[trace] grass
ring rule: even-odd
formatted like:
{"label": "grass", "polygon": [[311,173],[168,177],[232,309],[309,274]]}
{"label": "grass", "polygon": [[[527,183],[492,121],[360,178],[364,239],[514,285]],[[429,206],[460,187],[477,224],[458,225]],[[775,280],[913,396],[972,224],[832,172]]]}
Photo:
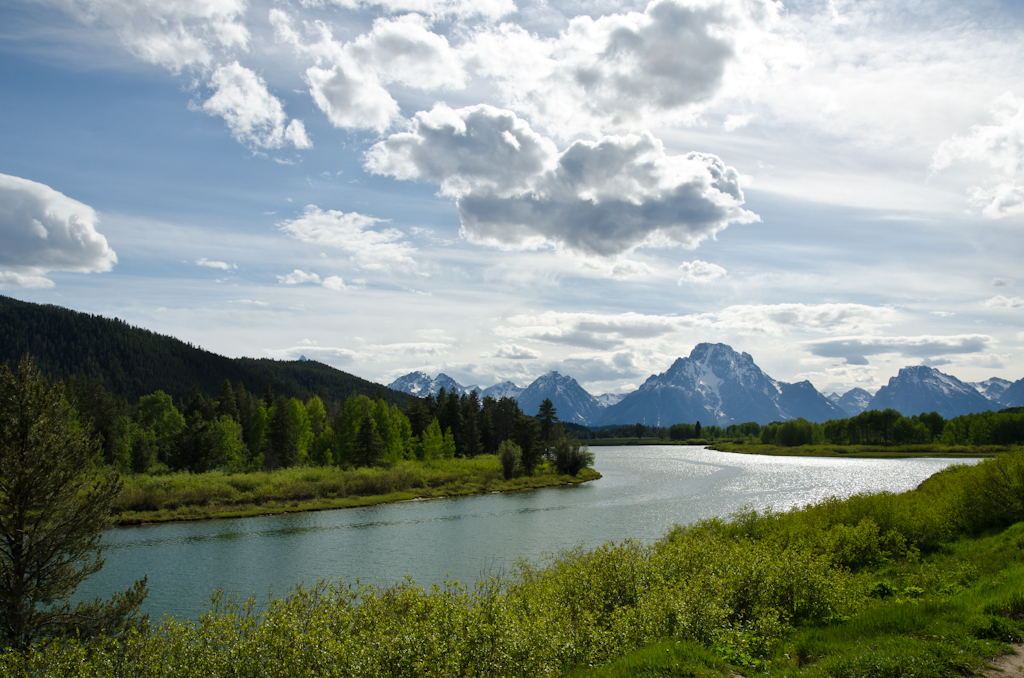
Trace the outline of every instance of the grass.
{"label": "grass", "polygon": [[789,447],[761,444],[750,444],[730,442],[710,444],[707,448],[724,452],[778,456],[837,457],[860,458],[884,458],[891,459],[921,457],[952,458],[988,458],[1017,449],[1013,446],[953,446],[934,444],[890,446],[882,445],[808,445]]}
{"label": "grass", "polygon": [[403,462],[391,468],[362,468],[346,470],[335,467],[299,467],[266,472],[230,473],[215,471],[199,474],[184,472],[155,476],[142,474],[126,477],[123,490],[115,506],[115,520],[117,525],[236,517],[363,506],[409,500],[525,490],[580,483],[602,477],[591,469],[584,469],[577,476],[559,475],[545,465],[533,475],[504,480],[497,457],[489,454],[469,459],[455,459],[432,462]]}

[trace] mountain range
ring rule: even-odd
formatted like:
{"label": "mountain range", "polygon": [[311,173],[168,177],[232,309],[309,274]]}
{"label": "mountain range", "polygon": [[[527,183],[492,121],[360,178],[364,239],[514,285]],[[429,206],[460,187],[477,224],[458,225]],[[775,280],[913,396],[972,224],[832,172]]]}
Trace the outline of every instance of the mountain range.
{"label": "mountain range", "polygon": [[699,343],[687,357],[678,358],[665,372],[649,377],[635,392],[592,396],[571,377],[549,371],[523,389],[507,381],[486,389],[463,387],[443,373],[434,379],[421,372],[413,372],[390,383],[389,388],[417,395],[436,394],[441,387],[463,393],[475,390],[482,396],[515,398],[525,413],[536,412],[544,398],[551,398],[561,420],[591,426],[634,424],[669,426],[676,423],[730,424],[754,421],[761,423],[799,418],[817,422],[850,417],[866,410],[894,408],[907,416],[934,411],[947,418],[963,414],[1024,405],[1024,379],[1013,382],[995,377],[982,382],[966,383],[928,366],[906,366],[873,396],[862,388],[824,396],[808,381],[789,383],[776,380],[765,374],[748,353],[739,353],[726,344]]}

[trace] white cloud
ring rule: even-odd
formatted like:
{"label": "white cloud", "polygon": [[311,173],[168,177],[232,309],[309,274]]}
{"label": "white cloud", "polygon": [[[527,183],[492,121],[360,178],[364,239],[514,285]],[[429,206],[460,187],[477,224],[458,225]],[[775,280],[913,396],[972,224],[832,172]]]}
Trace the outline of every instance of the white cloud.
{"label": "white cloud", "polygon": [[955,161],[964,160],[988,165],[994,172],[993,185],[986,187],[975,186],[969,189],[971,202],[981,207],[984,215],[994,219],[1024,212],[1024,99],[1019,99],[1011,92],[1007,92],[995,100],[989,110],[995,124],[973,126],[967,136],[954,136],[942,142],[933,154],[932,169],[938,171],[950,167]]}
{"label": "white cloud", "polygon": [[125,47],[137,57],[147,62],[163,66],[175,72],[190,66],[209,66],[218,50],[247,49],[250,36],[243,22],[247,6],[246,0],[67,0],[59,5],[66,7],[81,20],[87,23],[102,23],[114,29]]}
{"label": "white cloud", "polygon": [[308,272],[296,268],[292,273],[285,275],[280,275],[276,276],[280,284],[291,285],[307,283],[312,283],[321,284],[321,278],[316,273]]}
{"label": "white cloud", "polygon": [[324,112],[335,127],[350,129],[370,129],[383,132],[399,114],[398,104],[371,74],[362,73],[357,64],[346,58],[341,58],[330,68],[310,67],[305,73],[310,86],[310,93],[318,107]]}
{"label": "white cloud", "polygon": [[347,253],[364,269],[384,269],[393,267],[416,268],[411,256],[417,249],[402,240],[405,234],[394,228],[374,230],[374,226],[385,221],[354,212],[344,213],[333,210],[324,211],[315,206],[311,205],[306,207],[301,217],[279,223],[279,228],[286,233],[304,242],[312,244],[337,248]]}
{"label": "white cloud", "polygon": [[217,115],[223,118],[235,139],[240,143],[253,147],[276,149],[288,143],[302,149],[313,146],[306,135],[302,121],[293,119],[289,124],[282,103],[268,91],[264,80],[236,61],[220,67],[213,73],[209,85],[216,92],[202,104],[202,109],[211,115]]}
{"label": "white cloud", "polygon": [[247,299],[239,299],[237,300],[233,300],[228,303],[235,303],[260,307],[268,307],[269,303],[264,301]]}
{"label": "white cloud", "polygon": [[1018,297],[1007,297],[1003,295],[998,295],[985,301],[984,305],[991,308],[1019,308],[1024,307],[1024,298]]}
{"label": "white cloud", "polygon": [[[454,17],[459,18],[480,17],[487,20],[495,20],[516,11],[516,4],[511,0],[327,0],[325,1],[342,7],[354,9],[372,7],[380,7],[391,13],[414,12],[432,17]],[[304,0],[303,5],[322,5],[325,0]]]}
{"label": "white cloud", "polygon": [[653,119],[670,119],[692,122],[721,85],[727,66],[736,56],[734,41],[745,27],[762,24],[777,13],[777,7],[771,2],[719,0],[695,3],[672,0],[654,0],[641,12],[610,14],[596,18],[586,15],[574,17],[556,39],[546,39],[507,23],[493,30],[481,32],[464,51],[480,73],[501,82],[506,105],[529,115],[531,119],[561,137],[629,125],[635,127]]}
{"label": "white cloud", "polygon": [[196,265],[206,267],[228,271],[233,269],[237,269],[237,264],[230,264],[220,261],[212,261],[205,258],[194,261]]}
{"label": "white cloud", "polygon": [[689,282],[702,283],[706,283],[726,275],[727,271],[722,267],[712,263],[705,262],[701,260],[696,260],[689,262],[685,262],[678,267],[683,273],[678,282],[679,286]]}
{"label": "white cloud", "polygon": [[935,335],[881,337],[877,336],[861,337],[845,337],[807,343],[808,350],[814,355],[832,358],[844,358],[849,365],[867,365],[866,356],[884,354],[897,354],[906,357],[934,360],[942,356],[979,353],[989,350],[993,337],[986,335],[971,334],[967,335],[939,336]]}
{"label": "white cloud", "polygon": [[0,266],[15,273],[28,275],[25,284],[39,286],[45,284],[33,277],[51,271],[64,271],[88,273],[110,271],[117,262],[117,255],[108,245],[106,238],[96,231],[98,216],[92,208],[43,184],[0,173],[0,242],[4,243],[0,251]]}
{"label": "white cloud", "polygon": [[703,314],[696,317],[713,327],[734,330],[744,334],[766,334],[780,336],[787,332],[822,332],[830,334],[843,334],[872,332],[892,324],[898,319],[898,313],[890,308],[851,303],[829,303],[817,304],[785,303],[781,304],[739,305],[730,306],[715,313]]}
{"label": "white cloud", "polygon": [[373,146],[366,155],[367,170],[401,179],[420,179],[438,183],[442,193],[456,198],[464,234],[472,242],[516,249],[530,249],[550,245],[590,255],[615,256],[651,241],[693,247],[733,222],[747,223],[759,218],[742,208],[743,196],[736,171],[711,154],[668,155],[660,141],[649,134],[604,137],[596,142],[577,141],[559,155],[552,141],[534,132],[527,123],[510,111],[483,105],[454,110],[442,104],[415,116],[412,131],[394,134]]}
{"label": "white cloud", "polygon": [[348,289],[341,277],[335,276],[330,276],[321,281],[324,288],[340,291]]}
{"label": "white cloud", "polygon": [[376,73],[380,81],[385,84],[396,82],[416,89],[429,90],[450,88],[461,89],[465,84],[466,75],[459,57],[451,48],[446,38],[427,30],[425,18],[418,14],[407,14],[393,19],[377,19],[370,33],[362,35],[345,46],[345,50],[359,65],[361,70],[371,70]]}
{"label": "white cloud", "polygon": [[698,330],[704,337],[711,332],[779,336],[793,333],[844,334],[873,331],[892,323],[896,318],[896,312],[886,307],[875,307],[858,304],[778,304],[774,305],[734,305],[713,313],[694,314],[678,316],[634,313],[610,314],[550,311],[539,314],[524,314],[510,317],[494,331],[499,335],[511,339],[526,339],[603,351],[617,350],[627,346],[636,349],[651,340],[690,337]]}
{"label": "white cloud", "polygon": [[280,9],[272,9],[269,15],[278,39],[292,45],[299,55],[312,58],[316,63],[305,71],[313,100],[335,127],[347,129],[370,129],[382,132],[400,117],[399,105],[384,86],[395,83],[414,89],[429,90],[464,87],[466,75],[459,56],[449,45],[446,38],[428,30],[425,19],[418,14],[409,14],[392,19],[378,18],[370,32],[344,44],[335,40],[329,27],[323,23],[307,24],[307,29],[313,36],[313,41],[306,41],[292,28],[290,17]]}
{"label": "white cloud", "polygon": [[0,270],[0,289],[46,289],[54,287],[55,283],[51,280],[42,276],[23,275],[15,272]]}
{"label": "white cloud", "polygon": [[540,358],[541,354],[539,351],[513,343],[502,343],[492,357],[513,360],[530,360]]}

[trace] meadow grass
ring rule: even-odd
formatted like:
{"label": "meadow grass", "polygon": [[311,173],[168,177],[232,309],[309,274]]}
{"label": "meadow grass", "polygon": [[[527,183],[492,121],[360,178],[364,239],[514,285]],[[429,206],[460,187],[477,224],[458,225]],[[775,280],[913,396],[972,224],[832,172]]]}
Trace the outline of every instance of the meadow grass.
{"label": "meadow grass", "polygon": [[504,480],[499,462],[495,455],[483,455],[469,459],[455,459],[426,462],[406,461],[392,467],[344,469],[336,467],[296,467],[266,472],[231,473],[222,471],[199,473],[180,472],[163,475],[137,474],[124,478],[124,488],[114,507],[116,524],[127,525],[143,523],[230,517],[361,506],[407,500],[522,490],[578,483],[601,477],[591,469],[584,469],[576,476],[559,475],[545,464],[533,475]]}

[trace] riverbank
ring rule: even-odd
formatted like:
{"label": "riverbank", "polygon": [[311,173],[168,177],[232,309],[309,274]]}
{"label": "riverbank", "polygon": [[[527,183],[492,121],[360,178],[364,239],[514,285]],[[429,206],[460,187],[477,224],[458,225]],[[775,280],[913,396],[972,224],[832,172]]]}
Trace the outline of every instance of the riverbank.
{"label": "riverbank", "polygon": [[230,518],[355,507],[422,499],[464,496],[497,492],[513,492],[577,484],[600,478],[600,473],[588,468],[573,476],[558,474],[545,463],[534,475],[504,479],[497,456],[483,455],[470,459],[455,459],[431,462],[403,462],[393,467],[343,470],[335,467],[308,467],[284,469],[270,472],[228,473],[217,471],[199,474],[185,472],[154,476],[142,474],[125,477],[123,490],[115,505],[115,524],[121,526],[164,522]]}
{"label": "riverbank", "polygon": [[707,444],[708,449],[724,452],[776,456],[896,459],[921,457],[938,458],[991,458],[997,455],[1022,449],[1018,446],[951,446],[939,444],[908,445],[808,445],[789,447],[771,445],[728,442]]}
{"label": "riverbank", "polygon": [[294,589],[283,598],[245,603],[215,595],[207,612],[195,621],[168,618],[146,631],[96,640],[63,640],[0,656],[0,675],[44,675],[72,667],[81,675],[110,676],[307,675],[472,676],[697,676],[762,675],[769,678],[948,677],[980,675],[986,665],[1024,639],[1024,454],[1012,454],[970,466],[954,466],[929,478],[913,491],[835,498],[786,512],[740,510],[728,520],[710,519],[674,529],[654,544],[631,540],[590,549],[572,548],[535,562],[520,561],[508,572],[472,587],[455,581],[425,589],[408,580],[388,588],[332,581]]}

